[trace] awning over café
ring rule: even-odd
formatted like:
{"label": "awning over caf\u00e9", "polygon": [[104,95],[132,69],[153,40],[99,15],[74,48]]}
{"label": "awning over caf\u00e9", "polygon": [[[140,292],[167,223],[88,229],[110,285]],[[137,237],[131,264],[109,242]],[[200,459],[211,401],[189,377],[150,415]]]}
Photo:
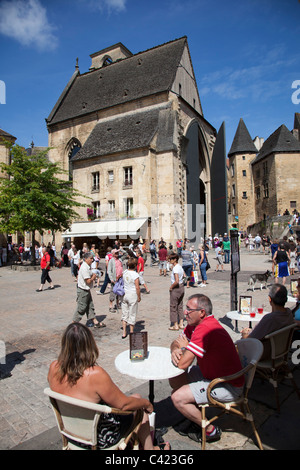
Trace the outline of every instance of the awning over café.
{"label": "awning over caf\u00e9", "polygon": [[145,238],[148,218],[137,218],[135,219],[105,220],[84,222],[74,222],[69,230],[65,231],[62,235],[63,238],[90,237],[97,237],[102,239],[119,237],[120,238],[134,237],[141,236]]}

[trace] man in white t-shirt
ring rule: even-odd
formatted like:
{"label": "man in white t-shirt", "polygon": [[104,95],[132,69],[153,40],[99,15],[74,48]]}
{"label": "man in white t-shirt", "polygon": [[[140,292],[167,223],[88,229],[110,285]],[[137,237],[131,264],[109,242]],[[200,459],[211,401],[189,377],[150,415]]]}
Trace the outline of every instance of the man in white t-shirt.
{"label": "man in white t-shirt", "polygon": [[91,268],[94,258],[91,252],[86,252],[83,256],[83,261],[80,267],[78,275],[77,294],[77,307],[73,317],[73,322],[79,322],[82,318],[85,313],[88,320],[93,320],[94,327],[101,328],[106,326],[104,323],[100,322],[96,319],[95,310],[92,297],[90,288],[92,285],[96,277],[96,274],[92,273]]}
{"label": "man in white t-shirt", "polygon": [[177,331],[180,329],[184,329],[183,321],[184,319],[183,307],[184,287],[183,281],[184,275],[184,271],[182,267],[178,262],[179,258],[179,254],[171,254],[169,258],[170,263],[172,267],[171,277],[170,296],[170,321],[171,325],[168,329]]}
{"label": "man in white t-shirt", "polygon": [[70,262],[71,270],[71,275],[74,276],[74,251],[75,245],[73,244],[72,243],[71,247],[68,252],[68,258]]}
{"label": "man in white t-shirt", "polygon": [[127,334],[126,329],[128,323],[132,334],[134,330],[134,326],[136,322],[136,318],[138,311],[138,303],[141,299],[139,277],[139,275],[136,270],[137,266],[137,260],[134,258],[130,258],[127,263],[128,267],[123,273],[123,278],[125,295],[123,297],[121,307],[122,305],[122,318],[123,332],[122,339],[126,338]]}

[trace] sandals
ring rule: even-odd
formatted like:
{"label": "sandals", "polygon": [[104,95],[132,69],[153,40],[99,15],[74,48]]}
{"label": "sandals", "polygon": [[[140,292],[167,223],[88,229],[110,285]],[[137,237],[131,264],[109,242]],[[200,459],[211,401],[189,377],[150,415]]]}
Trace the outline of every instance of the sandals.
{"label": "sandals", "polygon": [[169,327],[169,330],[175,331],[179,331],[179,328],[177,328],[173,326]]}
{"label": "sandals", "polygon": [[107,326],[103,323],[101,322],[100,322],[96,323],[98,324],[94,324],[94,328],[103,328]]}
{"label": "sandals", "polygon": [[159,444],[158,445],[159,449],[162,450],[166,450],[165,447],[168,443],[170,447],[168,450],[167,448],[167,451],[171,450],[171,445],[169,442],[164,442]]}

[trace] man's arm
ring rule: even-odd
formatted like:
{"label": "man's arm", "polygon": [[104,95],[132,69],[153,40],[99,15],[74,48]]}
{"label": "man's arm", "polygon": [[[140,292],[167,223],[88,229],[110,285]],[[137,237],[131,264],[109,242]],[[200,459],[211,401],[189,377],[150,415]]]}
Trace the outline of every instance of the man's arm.
{"label": "man's arm", "polygon": [[171,356],[173,364],[177,367],[181,369],[187,369],[191,365],[194,360],[195,356],[191,351],[186,350],[186,346],[190,343],[188,339],[185,335],[181,335],[175,339],[172,343],[170,348],[171,350]]}
{"label": "man's arm", "polygon": [[87,278],[84,279],[86,284],[88,285],[92,284],[92,283],[96,278],[97,276],[94,272],[91,277]]}

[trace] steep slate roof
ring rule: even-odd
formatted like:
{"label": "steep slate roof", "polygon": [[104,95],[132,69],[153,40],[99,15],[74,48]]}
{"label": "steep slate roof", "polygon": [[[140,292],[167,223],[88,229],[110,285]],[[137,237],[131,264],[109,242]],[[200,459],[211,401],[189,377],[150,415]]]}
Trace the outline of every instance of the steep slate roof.
{"label": "steep slate roof", "polygon": [[141,148],[145,148],[149,147],[154,136],[158,132],[156,147],[156,151],[162,151],[175,149],[173,142],[175,111],[172,110],[170,105],[164,105],[155,107],[147,111],[142,111],[119,116],[99,122],[95,127],[83,146],[76,154],[72,160],[72,162],[85,160],[90,158]]}
{"label": "steep slate roof", "polygon": [[187,41],[186,36],[178,39],[139,53],[106,66],[83,74],[73,75],[70,81],[53,110],[46,121],[49,125],[80,116],[157,93],[169,90],[175,78],[176,71],[183,53],[184,47]]}
{"label": "steep slate roof", "polygon": [[257,156],[251,164],[254,164],[261,160],[265,157],[273,153],[300,153],[300,143],[287,128],[285,125],[281,125],[264,143]]}
{"label": "steep slate roof", "polygon": [[1,129],[0,130],[0,137],[4,138],[5,140],[5,138],[14,139],[16,140],[17,138],[8,133]]}
{"label": "steep slate roof", "polygon": [[230,150],[227,156],[231,156],[232,154],[241,153],[257,153],[257,149],[252,140],[248,130],[242,118],[241,118],[232,144]]}

